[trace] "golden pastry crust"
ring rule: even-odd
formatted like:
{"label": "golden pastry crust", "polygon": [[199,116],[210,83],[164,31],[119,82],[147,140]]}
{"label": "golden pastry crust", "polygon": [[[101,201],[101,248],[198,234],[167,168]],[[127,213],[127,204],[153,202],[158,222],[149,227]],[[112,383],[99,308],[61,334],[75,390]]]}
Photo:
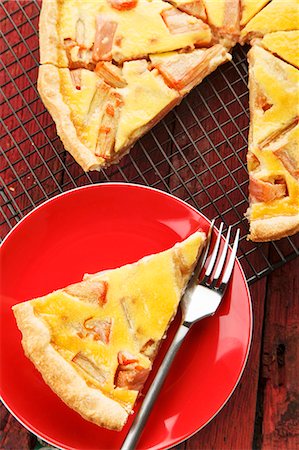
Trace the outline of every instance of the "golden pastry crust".
{"label": "golden pastry crust", "polygon": [[254,220],[250,222],[250,234],[248,235],[248,239],[258,242],[264,242],[272,240],[278,240],[284,237],[293,235],[299,231],[299,214],[295,216],[278,216],[269,218]]}
{"label": "golden pastry crust", "polygon": [[182,242],[163,252],[147,256],[132,264],[86,276],[83,281],[68,286],[46,295],[14,306],[13,311],[22,334],[22,344],[26,355],[41,373],[45,381],[62,400],[84,418],[100,426],[115,430],[122,429],[147,378],[160,343],[176,313],[181,298],[199,257],[205,241],[205,234],[197,231]]}
{"label": "golden pastry crust", "polygon": [[297,69],[278,58],[259,45],[254,45],[249,51],[247,56],[249,64],[249,88],[250,96],[249,100],[250,112],[250,122],[249,145],[265,146],[266,145],[296,123],[299,111],[297,101],[299,89],[298,90],[299,74]]}
{"label": "golden pastry crust", "polygon": [[40,64],[46,64],[50,63],[62,67],[68,67],[68,62],[66,54],[62,48],[62,44],[60,41],[57,28],[58,16],[58,4],[57,0],[43,0],[40,16],[39,25],[40,58]]}
{"label": "golden pastry crust", "polygon": [[39,67],[38,85],[38,89],[43,102],[53,118],[57,128],[57,132],[61,139],[65,148],[74,158],[84,171],[100,170],[104,167],[108,167],[112,164],[118,163],[121,158],[130,151],[131,147],[135,144],[136,140],[140,138],[145,134],[157,123],[174,107],[181,101],[182,97],[178,95],[166,108],[160,111],[159,115],[154,118],[144,126],[132,133],[125,146],[123,146],[111,160],[106,159],[96,156],[93,151],[83,144],[79,139],[76,128],[72,120],[70,109],[64,100],[60,90],[61,84],[59,73],[59,69],[55,66],[51,64],[44,64]]}
{"label": "golden pastry crust", "polygon": [[250,117],[249,145],[247,154],[249,177],[249,190],[250,206],[246,215],[250,223],[250,233],[248,238],[254,241],[265,241],[276,240],[295,233],[299,230],[299,194],[298,171],[299,164],[298,117],[298,106],[296,100],[298,96],[298,70],[275,56],[260,46],[257,41],[248,54],[249,67]]}
{"label": "golden pastry crust", "polygon": [[44,322],[35,315],[33,308],[29,301],[12,307],[13,309],[19,329],[22,330],[22,344],[26,355],[34,364],[41,373],[45,381],[58,396],[70,407],[79,413],[82,417],[99,425],[114,430],[120,430],[124,425],[128,417],[128,412],[117,402],[107,397],[98,390],[93,388],[89,387],[85,381],[78,373],[54,348],[51,344],[51,336],[48,328]]}
{"label": "golden pastry crust", "polygon": [[66,149],[82,167],[84,171],[95,170],[99,170],[105,163],[105,159],[98,157],[79,140],[76,129],[71,118],[71,113],[69,108],[64,101],[60,89],[60,84],[59,69],[55,66],[51,64],[44,64],[39,67],[38,86],[38,90],[45,105],[56,123],[57,131],[63,142]]}
{"label": "golden pastry crust", "polygon": [[250,206],[246,214],[250,223],[250,233],[248,238],[254,241],[263,241],[276,240],[286,236],[294,234],[298,231],[299,223],[299,197],[298,164],[299,157],[298,150],[298,126],[291,130],[269,146],[262,149],[255,148],[251,148],[248,154],[248,169],[250,177],[249,188]]}

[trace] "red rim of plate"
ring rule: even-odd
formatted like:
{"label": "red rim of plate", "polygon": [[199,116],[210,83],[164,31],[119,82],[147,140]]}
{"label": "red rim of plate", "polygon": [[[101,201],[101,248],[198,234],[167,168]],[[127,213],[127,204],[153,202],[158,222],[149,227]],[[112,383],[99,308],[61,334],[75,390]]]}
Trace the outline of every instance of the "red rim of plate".
{"label": "red rim of plate", "polygon": [[[50,202],[54,202],[61,197],[64,197],[70,195],[76,191],[90,189],[101,186],[118,186],[138,188],[155,192],[166,196],[192,210],[210,224],[212,220],[210,220],[198,210],[191,205],[171,194],[155,188],[134,183],[114,182],[105,182],[86,185],[65,191],[47,200],[36,207],[22,218],[10,231],[5,237],[0,245],[1,249],[10,238],[17,228],[32,215],[37,213],[37,211],[46,207]],[[183,437],[174,442],[172,442],[170,446],[161,447],[161,450],[163,449],[167,450],[179,444],[192,437],[210,423],[220,412],[229,401],[236,389],[244,372],[248,359],[251,347],[253,330],[253,316],[251,296],[243,269],[238,259],[236,259],[236,264],[237,264],[244,282],[249,308],[249,318],[250,326],[246,354],[243,363],[235,383],[230,393],[217,410],[206,422],[192,432],[187,434]],[[25,424],[9,406],[0,393],[0,399],[7,409],[23,427],[43,441],[58,448],[61,448],[73,450],[75,448],[67,446],[62,447],[58,447],[58,443],[41,434],[38,433],[31,428],[30,425]],[[219,230],[214,226],[214,233],[216,228],[216,233]]]}

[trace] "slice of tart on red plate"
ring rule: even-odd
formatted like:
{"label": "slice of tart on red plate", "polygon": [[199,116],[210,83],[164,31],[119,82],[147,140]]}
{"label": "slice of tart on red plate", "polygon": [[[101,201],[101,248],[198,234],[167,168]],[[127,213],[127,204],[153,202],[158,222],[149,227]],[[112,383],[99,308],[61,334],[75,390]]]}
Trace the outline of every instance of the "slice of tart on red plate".
{"label": "slice of tart on red plate", "polygon": [[[54,119],[63,144],[85,171],[96,170],[118,162],[130,149],[137,139],[148,131],[181,101],[183,94],[187,92],[219,65],[231,59],[227,49],[219,44],[213,45],[211,27],[201,19],[197,2],[174,2],[177,8],[168,2],[160,0],[153,2],[148,0],[140,1],[104,0],[100,2],[69,0],[44,0],[40,18],[40,44],[41,64],[39,72],[38,87],[42,100]],[[165,60],[164,64],[150,64],[150,57],[159,56]],[[177,63],[166,61],[169,53],[176,54]],[[195,15],[190,14],[194,9]]]}
{"label": "slice of tart on red plate", "polygon": [[249,64],[250,115],[249,147],[248,152],[249,190],[250,206],[247,212],[247,216],[250,222],[250,230],[249,239],[256,241],[267,241],[277,239],[296,233],[299,229],[299,181],[298,177],[299,159],[299,140],[298,127],[299,108],[298,104],[299,92],[299,71],[295,68],[270,53],[258,45],[254,45],[248,54]]}
{"label": "slice of tart on red plate", "polygon": [[182,242],[163,252],[145,257],[137,262],[119,268],[85,276],[83,281],[53,292],[45,296],[15,305],[13,309],[18,326],[22,333],[22,344],[26,355],[34,364],[53,391],[71,408],[78,412],[85,419],[107,428],[117,430],[122,429],[149,374],[160,343],[177,311],[178,305],[205,242],[205,233],[197,232]]}

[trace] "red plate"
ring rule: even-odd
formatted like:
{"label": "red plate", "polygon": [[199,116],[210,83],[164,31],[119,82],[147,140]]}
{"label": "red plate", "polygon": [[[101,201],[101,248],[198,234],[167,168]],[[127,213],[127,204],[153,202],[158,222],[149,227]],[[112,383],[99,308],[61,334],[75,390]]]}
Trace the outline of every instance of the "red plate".
{"label": "red plate", "polygon": [[[50,443],[64,449],[115,449],[119,448],[134,417],[130,418],[129,422],[122,432],[108,431],[84,420],[61,401],[43,381],[41,376],[24,354],[21,345],[21,335],[17,328],[11,309],[11,305],[45,294],[81,279],[85,272],[91,273],[133,262],[146,255],[167,249],[185,238],[200,227],[207,232],[210,223],[205,217],[190,206],[176,198],[157,190],[136,185],[114,183],[88,186],[70,191],[47,201],[25,217],[4,240],[1,251],[2,271],[1,296],[1,394],[4,402],[17,419],[30,430]],[[235,389],[245,365],[251,340],[252,322],[251,302],[245,279],[240,265],[236,263],[232,282],[216,315],[194,326],[178,354],[142,435],[138,449],[163,449],[174,445],[187,438],[209,422],[223,406]],[[175,329],[174,323],[168,336],[168,344]]]}

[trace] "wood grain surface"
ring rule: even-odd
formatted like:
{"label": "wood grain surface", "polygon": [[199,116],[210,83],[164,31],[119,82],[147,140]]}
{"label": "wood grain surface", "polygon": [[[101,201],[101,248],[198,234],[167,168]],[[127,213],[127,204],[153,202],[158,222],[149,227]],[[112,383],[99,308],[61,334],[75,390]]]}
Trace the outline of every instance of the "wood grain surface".
{"label": "wood grain surface", "polygon": [[299,316],[298,297],[299,289],[298,262],[294,261],[279,270],[279,277],[276,272],[269,276],[268,284],[269,297],[265,306],[265,315],[263,339],[261,358],[261,373],[259,398],[260,406],[263,412],[260,424],[261,447],[263,450],[282,449],[294,450],[299,448],[299,385],[298,381],[299,367]]}

